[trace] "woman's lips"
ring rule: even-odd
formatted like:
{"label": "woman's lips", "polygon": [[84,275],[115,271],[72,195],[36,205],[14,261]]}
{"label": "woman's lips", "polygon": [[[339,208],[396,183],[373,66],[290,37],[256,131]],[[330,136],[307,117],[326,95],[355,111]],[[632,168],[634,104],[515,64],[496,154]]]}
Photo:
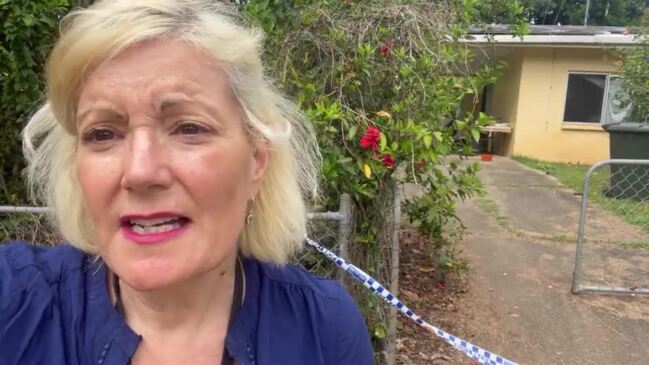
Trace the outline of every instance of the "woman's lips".
{"label": "woman's lips", "polygon": [[120,225],[123,235],[128,239],[139,244],[147,244],[160,243],[171,239],[183,233],[189,226],[190,220],[186,217],[171,213],[155,213],[151,214],[139,214],[125,215],[120,218]]}
{"label": "woman's lips", "polygon": [[149,244],[160,243],[169,240],[178,236],[188,229],[190,223],[186,223],[186,224],[176,227],[170,229],[162,232],[145,232],[143,233],[134,231],[134,226],[128,225],[122,225],[121,230],[124,236],[128,239],[136,243],[141,244]]}

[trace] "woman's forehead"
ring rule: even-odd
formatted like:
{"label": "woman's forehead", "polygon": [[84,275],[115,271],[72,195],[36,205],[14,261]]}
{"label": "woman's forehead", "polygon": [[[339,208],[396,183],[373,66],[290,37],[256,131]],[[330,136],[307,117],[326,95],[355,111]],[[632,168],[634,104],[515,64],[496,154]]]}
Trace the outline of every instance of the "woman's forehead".
{"label": "woman's forehead", "polygon": [[163,77],[165,74],[181,76],[198,81],[209,73],[217,75],[224,73],[221,67],[204,52],[194,46],[182,41],[174,40],[165,41],[157,40],[151,40],[131,46],[98,65],[90,74],[88,79],[99,78],[108,79],[126,75],[134,77],[156,73]]}
{"label": "woman's forehead", "polygon": [[165,107],[204,99],[208,95],[212,97],[227,97],[232,101],[237,101],[231,88],[228,76],[222,68],[197,48],[180,41],[154,41],[132,47],[100,65],[87,77],[80,95],[79,105],[107,97],[124,98],[135,96],[140,99],[145,99],[159,109]]}

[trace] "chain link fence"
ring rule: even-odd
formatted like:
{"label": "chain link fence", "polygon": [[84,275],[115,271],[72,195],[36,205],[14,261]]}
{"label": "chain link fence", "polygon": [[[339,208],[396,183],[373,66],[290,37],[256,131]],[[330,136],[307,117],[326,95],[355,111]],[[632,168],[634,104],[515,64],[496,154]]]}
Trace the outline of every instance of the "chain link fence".
{"label": "chain link fence", "polygon": [[[320,243],[338,255],[344,258],[349,258],[349,247],[352,231],[352,224],[353,214],[351,197],[347,194],[342,194],[339,201],[339,212],[308,213],[309,222],[308,233],[311,238]],[[334,278],[345,285],[346,282],[345,273],[332,262],[322,255],[315,251],[309,249],[296,258],[296,263],[303,266],[309,271],[315,274],[330,278]]]}
{"label": "chain link fence", "polygon": [[[53,245],[64,240],[53,226],[48,222],[47,209],[42,207],[6,206],[0,205],[0,242],[7,241],[20,241],[31,242],[46,245]],[[347,194],[341,194],[339,212],[327,212],[309,213],[309,234],[311,238],[321,243],[342,257],[348,257],[348,249],[351,232],[352,216],[351,197]],[[342,283],[344,273],[326,258],[314,251],[306,249],[291,261],[302,266],[309,271],[320,276],[339,279]]]}
{"label": "chain link fence", "polygon": [[48,221],[47,212],[46,208],[36,207],[4,206],[0,204],[0,242],[7,241],[18,241],[33,242],[45,245],[52,245],[62,241],[61,237]]}
{"label": "chain link fence", "polygon": [[584,183],[572,288],[573,293],[598,292],[621,294],[649,294],[649,160],[606,160],[593,165],[587,172]]}
{"label": "chain link fence", "polygon": [[[0,206],[0,242],[7,241],[22,241],[36,243],[42,245],[53,245],[65,241],[50,223],[47,216],[47,209],[40,207]],[[348,257],[348,244],[351,232],[351,198],[346,194],[342,194],[340,201],[340,210],[336,212],[309,213],[309,237],[321,243],[342,257]],[[318,253],[305,247],[297,256],[293,258],[292,262],[303,267],[314,274],[338,280],[344,282],[344,272],[326,258]]]}

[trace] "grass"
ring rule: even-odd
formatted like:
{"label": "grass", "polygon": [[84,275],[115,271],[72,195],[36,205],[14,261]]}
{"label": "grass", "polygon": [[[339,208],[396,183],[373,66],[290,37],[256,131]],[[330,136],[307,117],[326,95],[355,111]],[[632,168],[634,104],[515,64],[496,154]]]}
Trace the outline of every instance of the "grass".
{"label": "grass", "polygon": [[[583,183],[586,173],[590,166],[588,165],[561,163],[555,163],[545,162],[526,157],[516,156],[513,159],[527,166],[541,171],[558,179],[562,184],[578,193],[582,193],[583,189]],[[608,170],[602,169],[596,171],[592,178],[594,183],[603,181],[608,178]]]}
{"label": "grass", "polygon": [[[610,197],[605,194],[610,186],[610,170],[608,166],[603,166],[595,171],[591,178],[589,193],[589,202],[594,202],[607,211],[617,216],[627,223],[637,226],[649,233],[649,201],[640,201]],[[578,164],[558,163],[545,162],[526,157],[517,156],[513,159],[525,165],[555,177],[562,184],[578,193],[582,193],[584,179],[590,166]]]}
{"label": "grass", "polygon": [[[476,200],[478,208],[493,218],[498,225],[503,229],[519,237],[529,237],[533,234],[520,229],[511,224],[507,217],[502,214],[495,202],[485,197],[483,197]],[[534,234],[533,238],[540,238],[557,242],[563,242],[574,243],[577,237],[561,234],[550,235],[538,234]]]}
{"label": "grass", "polygon": [[625,248],[632,249],[649,249],[649,241],[629,240],[630,241],[625,241],[619,242],[619,246],[620,245]]}
{"label": "grass", "polygon": [[478,207],[486,213],[493,217],[498,225],[502,228],[509,231],[513,229],[510,224],[506,217],[501,214],[499,209],[497,205],[493,201],[486,198],[481,198],[476,200]]}

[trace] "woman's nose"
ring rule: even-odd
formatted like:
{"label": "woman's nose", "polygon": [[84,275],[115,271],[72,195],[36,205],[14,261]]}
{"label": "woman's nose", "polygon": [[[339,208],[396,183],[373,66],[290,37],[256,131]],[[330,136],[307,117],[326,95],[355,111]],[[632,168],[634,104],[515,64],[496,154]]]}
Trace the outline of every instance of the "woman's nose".
{"label": "woman's nose", "polygon": [[128,190],[135,191],[164,190],[171,184],[172,177],[170,172],[166,150],[157,135],[156,131],[148,129],[142,128],[133,131],[127,140],[127,148],[125,149],[124,164],[124,170],[122,180],[122,187]]}

